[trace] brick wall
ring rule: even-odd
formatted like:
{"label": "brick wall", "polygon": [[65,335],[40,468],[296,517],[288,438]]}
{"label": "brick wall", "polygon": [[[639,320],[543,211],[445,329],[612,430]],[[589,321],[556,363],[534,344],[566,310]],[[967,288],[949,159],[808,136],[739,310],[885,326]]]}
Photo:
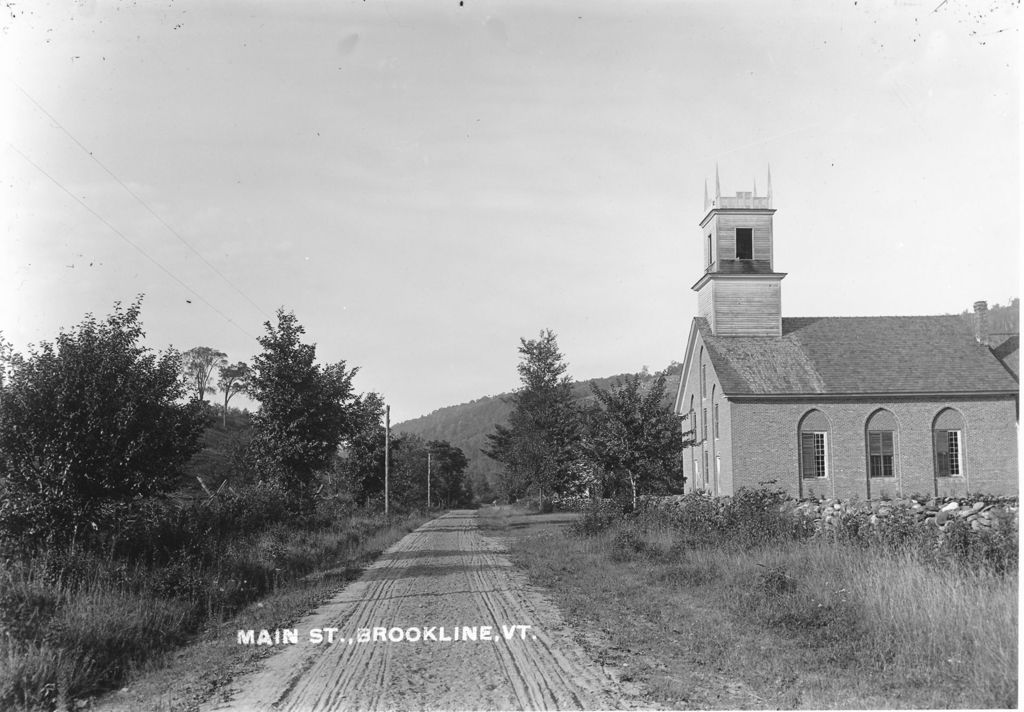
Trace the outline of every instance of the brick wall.
{"label": "brick wall", "polygon": [[[703,343],[700,334],[696,332],[693,348],[693,356],[689,372],[683,375],[683,413],[687,412],[692,395],[696,414],[695,423],[686,422],[686,428],[696,427],[697,446],[686,450],[684,454],[685,492],[704,489],[703,478],[703,467],[705,451],[710,470],[707,490],[713,494],[728,494],[733,491],[732,472],[732,418],[730,414],[731,403],[721,395],[721,386],[705,351],[701,361]],[[714,435],[714,403],[719,404],[719,435],[717,440]],[[706,396],[702,398],[700,378],[702,364],[706,366]],[[702,439],[703,413],[706,407],[708,416],[707,439]],[[693,465],[695,455],[700,466],[699,475]],[[716,457],[720,459],[720,469],[716,468]],[[716,492],[716,475],[718,478]]]}
{"label": "brick wall", "polygon": [[[875,402],[849,400],[840,402],[734,402],[729,408],[732,451],[729,463],[731,489],[722,491],[726,495],[741,486],[757,486],[759,482],[774,480],[793,497],[877,498],[929,494],[956,496],[967,492],[1017,495],[1018,485],[1016,406],[1013,398],[991,399],[914,400]],[[800,481],[799,472],[798,422],[812,407],[822,411],[830,423],[827,478]],[[936,416],[946,407],[953,407],[963,415],[963,476],[935,479],[932,428]],[[895,476],[891,478],[867,478],[866,425],[870,416],[881,407],[891,411],[898,425],[895,452]]]}

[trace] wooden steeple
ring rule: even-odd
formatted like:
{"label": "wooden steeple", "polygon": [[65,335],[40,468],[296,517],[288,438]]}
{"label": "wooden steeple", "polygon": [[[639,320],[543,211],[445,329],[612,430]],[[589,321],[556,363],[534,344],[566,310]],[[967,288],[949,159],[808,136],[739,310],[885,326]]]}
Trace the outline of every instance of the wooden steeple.
{"label": "wooden steeple", "polygon": [[722,196],[718,169],[716,165],[714,199],[709,199],[705,182],[705,215],[700,223],[704,247],[704,273],[693,287],[698,294],[698,314],[707,320],[714,334],[720,336],[781,336],[781,281],[785,274],[773,271],[773,217],[774,213],[770,169],[768,175],[766,196],[758,196],[755,182],[752,192],[738,192],[733,196]]}

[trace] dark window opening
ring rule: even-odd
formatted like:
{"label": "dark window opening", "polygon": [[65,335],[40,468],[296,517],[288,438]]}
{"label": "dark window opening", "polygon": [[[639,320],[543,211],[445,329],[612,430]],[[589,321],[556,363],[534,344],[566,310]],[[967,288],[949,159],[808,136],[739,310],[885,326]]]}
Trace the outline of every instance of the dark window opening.
{"label": "dark window opening", "polygon": [[710,234],[707,237],[707,266],[710,267],[713,263],[713,259],[712,238]]}
{"label": "dark window opening", "polygon": [[752,228],[736,228],[736,259],[753,260]]}
{"label": "dark window opening", "polygon": [[894,477],[894,431],[869,431],[868,436],[869,462],[869,471],[870,477]]}

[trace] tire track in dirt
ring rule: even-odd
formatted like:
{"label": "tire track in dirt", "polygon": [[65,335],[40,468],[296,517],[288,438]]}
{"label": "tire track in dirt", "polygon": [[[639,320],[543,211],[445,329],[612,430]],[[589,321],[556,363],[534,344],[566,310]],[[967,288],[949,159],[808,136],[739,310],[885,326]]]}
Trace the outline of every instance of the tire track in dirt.
{"label": "tire track in dirt", "polygon": [[[362,576],[297,624],[299,644],[282,646],[259,670],[232,682],[229,701],[204,708],[210,710],[277,710],[289,712],[326,712],[334,710],[441,709],[619,709],[617,685],[576,644],[556,608],[538,593],[527,588],[524,576],[513,567],[496,541],[481,536],[473,511],[454,511],[424,525],[387,550]],[[362,628],[445,628],[449,636],[455,626],[492,626],[497,640],[350,642]],[[307,635],[312,628],[338,628],[334,643],[311,644]],[[505,639],[501,626],[530,626],[524,638]]]}

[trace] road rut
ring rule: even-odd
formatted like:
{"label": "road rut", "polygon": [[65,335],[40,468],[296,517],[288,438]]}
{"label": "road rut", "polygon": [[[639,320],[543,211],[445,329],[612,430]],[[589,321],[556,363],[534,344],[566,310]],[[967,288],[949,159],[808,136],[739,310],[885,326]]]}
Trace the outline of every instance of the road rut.
{"label": "road rut", "polygon": [[[555,606],[529,587],[495,541],[480,535],[474,511],[453,511],[424,525],[387,550],[362,576],[296,625],[298,644],[280,646],[260,670],[235,680],[229,689],[230,701],[209,706],[208,710],[272,710],[294,712],[403,709],[619,709],[617,684],[577,646]],[[426,633],[431,627],[438,640],[358,642],[361,629],[371,632],[375,628],[387,628],[393,637]],[[465,626],[475,629],[478,637],[484,637],[484,625],[497,640],[440,640]],[[338,628],[334,642],[310,643],[309,630]],[[506,641],[507,626],[530,626],[516,629]]]}

